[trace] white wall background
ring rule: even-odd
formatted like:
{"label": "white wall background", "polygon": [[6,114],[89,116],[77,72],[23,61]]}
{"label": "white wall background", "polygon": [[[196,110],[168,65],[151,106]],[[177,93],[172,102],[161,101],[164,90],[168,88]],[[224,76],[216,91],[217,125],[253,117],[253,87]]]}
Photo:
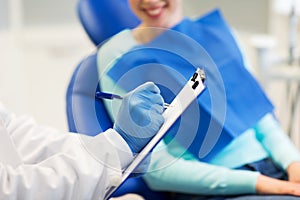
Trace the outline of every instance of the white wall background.
{"label": "white wall background", "polygon": [[199,13],[204,13],[209,11],[215,8],[220,8],[225,16],[227,21],[236,28],[245,31],[250,32],[261,33],[265,33],[269,31],[269,22],[270,6],[273,0],[250,0],[252,1],[246,0],[207,0],[209,1],[201,0],[183,0],[184,4],[184,10],[187,15],[192,16],[199,16]]}
{"label": "white wall background", "polygon": [[50,125],[63,130],[67,130],[66,116],[65,111],[65,96],[67,85],[70,79],[71,74],[76,66],[82,58],[94,49],[78,21],[76,14],[76,0],[53,0],[49,1],[31,0],[0,0],[0,100],[9,108],[19,114],[27,113],[33,116],[40,123]]}
{"label": "white wall background", "polygon": [[4,28],[7,28],[8,26],[8,0],[1,0],[0,3],[0,19],[3,19],[1,20],[0,21],[0,30]]}

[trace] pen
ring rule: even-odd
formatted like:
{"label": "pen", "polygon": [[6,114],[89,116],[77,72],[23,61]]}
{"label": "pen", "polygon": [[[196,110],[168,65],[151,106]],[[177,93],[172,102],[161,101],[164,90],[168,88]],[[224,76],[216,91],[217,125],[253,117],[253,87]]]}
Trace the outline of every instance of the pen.
{"label": "pen", "polygon": [[[99,99],[108,99],[112,100],[114,99],[118,99],[122,100],[124,98],[121,96],[116,94],[108,93],[100,92],[96,92],[95,97]],[[163,104],[164,108],[168,108],[170,105],[171,104],[165,103]]]}

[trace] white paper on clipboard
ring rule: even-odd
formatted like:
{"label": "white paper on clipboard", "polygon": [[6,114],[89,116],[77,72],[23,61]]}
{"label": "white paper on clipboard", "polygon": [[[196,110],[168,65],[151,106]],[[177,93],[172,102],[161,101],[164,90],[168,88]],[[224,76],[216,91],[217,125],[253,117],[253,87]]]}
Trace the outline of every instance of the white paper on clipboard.
{"label": "white paper on clipboard", "polygon": [[109,190],[107,192],[104,199],[108,199],[112,194],[129,176],[135,169],[151,151],[160,141],[164,136],[170,127],[171,127],[184,111],[192,102],[205,88],[204,82],[205,78],[204,71],[199,68],[196,71],[186,84],[178,94],[172,102],[164,112],[163,115],[165,121],[161,128],[160,128],[158,132],[136,157],[135,157],[133,161],[126,169],[123,174],[121,183],[118,187],[113,187]]}

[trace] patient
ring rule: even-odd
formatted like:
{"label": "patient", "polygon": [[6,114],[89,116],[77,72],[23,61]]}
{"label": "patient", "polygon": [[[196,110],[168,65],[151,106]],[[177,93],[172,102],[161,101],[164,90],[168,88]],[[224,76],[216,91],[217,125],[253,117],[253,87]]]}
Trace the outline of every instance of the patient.
{"label": "patient", "polygon": [[[124,30],[113,37],[98,50],[98,69],[102,90],[122,94],[141,83],[150,80],[158,84],[166,102],[170,102],[198,66],[203,67],[207,77],[207,88],[174,125],[164,139],[154,151],[149,170],[143,177],[152,190],[169,191],[173,199],[290,199],[298,198],[300,194],[300,154],[281,127],[273,113],[273,106],[255,79],[246,69],[245,60],[231,30],[217,9],[196,20],[187,19],[182,16],[182,0],[128,0],[132,11],[140,18],[141,22],[139,26],[131,30]],[[106,101],[106,106],[114,120],[118,102]]]}

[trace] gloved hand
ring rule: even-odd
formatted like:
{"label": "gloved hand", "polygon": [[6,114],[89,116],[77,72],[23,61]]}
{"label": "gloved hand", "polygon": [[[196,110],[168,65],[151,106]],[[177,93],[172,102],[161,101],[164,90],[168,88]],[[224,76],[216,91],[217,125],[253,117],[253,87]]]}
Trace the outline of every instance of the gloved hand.
{"label": "gloved hand", "polygon": [[133,153],[137,153],[141,151],[141,150],[158,131],[164,121],[162,114],[164,109],[163,106],[164,100],[160,94],[160,90],[155,84],[151,82],[147,82],[130,92],[124,97],[113,128],[119,133],[128,144],[131,149]]}

